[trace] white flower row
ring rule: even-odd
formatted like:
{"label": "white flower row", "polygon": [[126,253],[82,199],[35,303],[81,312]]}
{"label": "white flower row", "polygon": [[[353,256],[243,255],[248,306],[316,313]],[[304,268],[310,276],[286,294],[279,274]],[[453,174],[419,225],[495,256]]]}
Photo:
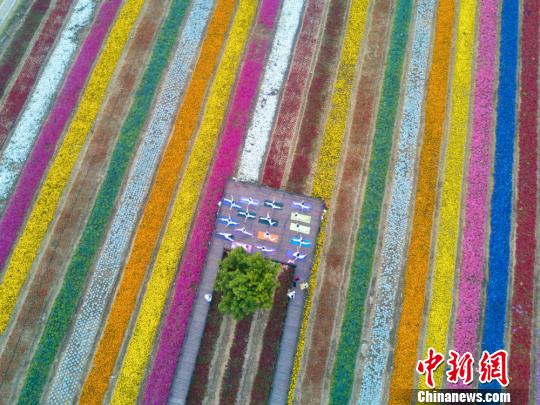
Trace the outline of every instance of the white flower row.
{"label": "white flower row", "polygon": [[395,305],[397,291],[407,244],[407,232],[409,225],[409,210],[411,206],[417,156],[417,148],[421,124],[422,110],[433,29],[434,12],[436,3],[434,0],[420,0],[417,6],[412,47],[405,82],[405,92],[401,119],[396,162],[391,175],[393,182],[383,235],[380,276],[374,286],[375,296],[371,320],[371,328],[368,334],[368,349],[361,378],[359,404],[367,403],[378,404],[382,403],[382,395],[387,388],[384,377],[390,347],[389,342],[396,310]]}
{"label": "white flower row", "polygon": [[177,45],[153,111],[142,143],[139,148],[118,208],[97,261],[96,268],[89,281],[89,286],[84,296],[72,330],[52,381],[47,403],[52,404],[73,402],[80,388],[84,374],[85,367],[90,359],[100,325],[115,283],[120,272],[123,258],[129,246],[130,237],[137,223],[138,213],[142,209],[164,146],[169,134],[176,110],[189,77],[191,67],[196,58],[200,43],[213,6],[213,0],[196,0],[192,7]]}
{"label": "white flower row", "polygon": [[257,182],[272,128],[272,124],[277,108],[279,97],[290,61],[296,33],[300,24],[304,1],[286,0],[283,5],[276,33],[262,82],[259,90],[259,94],[251,124],[247,133],[238,170],[238,179]]}
{"label": "white flower row", "polygon": [[4,149],[0,157],[0,215],[4,211],[8,199],[29,155],[56,94],[62,85],[64,76],[84,36],[83,32],[92,21],[96,7],[97,0],[77,0],[65,26],[26,105],[13,132],[7,141]]}

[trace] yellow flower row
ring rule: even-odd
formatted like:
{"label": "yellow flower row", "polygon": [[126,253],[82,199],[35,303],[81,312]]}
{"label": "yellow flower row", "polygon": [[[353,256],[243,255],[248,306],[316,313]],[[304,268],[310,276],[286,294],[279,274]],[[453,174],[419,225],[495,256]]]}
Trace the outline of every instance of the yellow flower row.
{"label": "yellow flower row", "polygon": [[114,404],[130,404],[136,401],[140,385],[160,321],[170,287],[173,281],[180,255],[185,243],[189,228],[213,153],[214,147],[218,136],[242,53],[258,3],[251,0],[240,0],[223,56],[210,91],[204,116],[180,185],[175,197],[173,209],[157,255],[131,338],[128,345],[112,398]]}
{"label": "yellow flower row", "polygon": [[[353,0],[350,6],[348,24],[346,30],[339,68],[332,98],[331,109],[326,124],[325,132],[320,151],[314,178],[312,194],[323,199],[328,203],[331,200],[345,132],[354,78],[364,32],[368,8],[368,0]],[[306,297],[304,312],[291,379],[291,383],[287,402],[292,403],[297,382],[303,354],[308,320],[312,303],[312,293],[315,289],[317,274],[325,236],[326,220],[321,225],[321,230],[318,238],[315,256],[310,276],[310,283],[311,287]]]}
{"label": "yellow flower row", "polygon": [[[451,110],[448,140],[446,152],[444,178],[440,207],[432,288],[431,305],[428,316],[427,328],[424,353],[430,346],[442,353],[446,353],[446,340],[452,308],[452,299],[455,263],[459,226],[460,204],[463,175],[463,167],[469,110],[469,96],[470,92],[475,23],[476,1],[460,2],[459,8],[458,27],[456,42],[456,52],[452,83]],[[435,381],[442,382],[443,367],[439,367],[436,373]],[[425,379],[420,379],[420,389],[426,389]]]}
{"label": "yellow flower row", "polygon": [[142,7],[144,0],[128,0],[123,6],[116,20],[97,63],[91,75],[73,119],[65,135],[64,140],[50,168],[19,241],[15,247],[10,261],[7,267],[3,282],[0,286],[0,334],[4,332],[16,303],[18,296],[36,257],[43,238],[52,220],[60,199],[86,138],[90,131],[105,95],[108,86],[131,30]]}

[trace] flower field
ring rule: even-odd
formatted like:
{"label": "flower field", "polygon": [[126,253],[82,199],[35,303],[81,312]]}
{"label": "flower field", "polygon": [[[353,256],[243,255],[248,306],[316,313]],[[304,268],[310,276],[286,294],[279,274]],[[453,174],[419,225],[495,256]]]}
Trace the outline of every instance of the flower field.
{"label": "flower field", "polygon": [[[507,350],[509,386],[495,379],[449,382],[443,364],[433,374],[437,388],[489,388],[511,393],[513,403],[529,405],[540,402],[539,214],[539,121],[540,0],[106,0],[26,0],[10,8],[0,36],[0,403],[166,404],[172,403],[410,404],[414,388],[428,388],[426,377],[415,370],[431,347],[449,359],[449,350],[472,353],[476,371],[483,351]],[[207,262],[225,186],[231,177],[322,199],[326,206],[317,240],[313,240],[314,262],[305,279],[309,288],[291,301],[286,294],[293,284],[294,266],[280,274],[272,308],[235,321],[219,312],[216,293],[201,324],[194,320],[211,264]],[[199,353],[192,371],[185,370],[184,353]],[[199,346],[192,344],[200,329]]]}

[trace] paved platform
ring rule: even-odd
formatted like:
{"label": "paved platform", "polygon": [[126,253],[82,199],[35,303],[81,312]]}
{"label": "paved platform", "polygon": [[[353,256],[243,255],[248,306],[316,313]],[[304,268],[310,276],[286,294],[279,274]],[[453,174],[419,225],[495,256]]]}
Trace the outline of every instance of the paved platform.
{"label": "paved platform", "polygon": [[[216,224],[198,290],[182,352],[178,364],[170,396],[170,402],[174,404],[185,404],[210,304],[204,298],[205,294],[212,293],[223,252],[240,245],[252,253],[259,252],[264,256],[282,263],[292,264],[301,281],[308,280],[313,262],[317,235],[319,231],[324,205],[321,200],[274,189],[254,183],[241,182],[230,179],[225,188],[224,194],[217,209]],[[289,302],[271,394],[270,403],[286,403],[289,382],[301,323],[306,294],[297,288],[295,299]]]}

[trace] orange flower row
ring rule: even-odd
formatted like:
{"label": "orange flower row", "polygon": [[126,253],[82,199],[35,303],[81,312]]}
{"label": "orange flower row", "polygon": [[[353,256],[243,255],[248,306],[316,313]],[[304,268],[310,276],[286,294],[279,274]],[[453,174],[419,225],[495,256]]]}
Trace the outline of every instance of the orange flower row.
{"label": "orange flower row", "polygon": [[134,240],[131,255],[124,271],[123,277],[113,304],[89,374],[82,392],[81,401],[85,403],[95,402],[96,398],[103,398],[108,387],[111,374],[128,326],[146,270],[150,262],[182,165],[190,139],[195,130],[206,90],[213,74],[234,8],[235,0],[219,1],[208,27],[207,33],[201,48],[200,57],[178,113],[174,129],[157,172],[156,178]]}

